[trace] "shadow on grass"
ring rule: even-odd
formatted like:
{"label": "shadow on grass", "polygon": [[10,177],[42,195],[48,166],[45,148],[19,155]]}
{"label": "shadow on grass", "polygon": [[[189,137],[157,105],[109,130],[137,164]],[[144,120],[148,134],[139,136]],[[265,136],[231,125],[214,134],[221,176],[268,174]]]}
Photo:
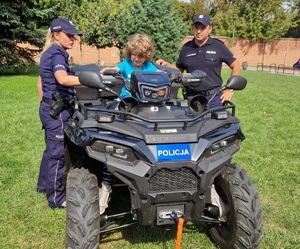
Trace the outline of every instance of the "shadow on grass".
{"label": "shadow on grass", "polygon": [[[114,244],[119,245],[123,244],[128,246],[125,248],[130,248],[130,246],[135,246],[145,248],[143,245],[148,244],[156,247],[154,248],[164,248],[162,249],[174,248],[176,239],[177,231],[177,225],[163,226],[141,226],[137,224],[132,226],[111,232],[103,234],[101,234],[100,243],[100,248],[115,248],[110,246]],[[106,212],[107,215],[130,211],[130,207],[129,194],[126,188],[120,191],[118,190],[114,190],[112,196],[109,206]],[[183,236],[195,236],[196,233],[202,236],[200,237],[205,237],[210,238],[206,225],[200,222],[187,222],[183,228]],[[131,214],[125,218],[116,221],[112,227],[130,223],[132,220]]]}
{"label": "shadow on grass", "polygon": [[39,74],[39,71],[38,64],[34,63],[32,63],[25,66],[15,67],[2,67],[0,70],[0,76],[11,76],[20,75],[35,76]]}

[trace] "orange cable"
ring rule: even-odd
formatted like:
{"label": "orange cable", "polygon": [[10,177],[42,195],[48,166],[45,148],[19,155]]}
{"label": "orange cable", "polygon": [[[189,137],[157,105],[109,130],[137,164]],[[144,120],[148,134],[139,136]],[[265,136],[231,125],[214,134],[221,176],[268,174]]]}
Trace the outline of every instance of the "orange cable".
{"label": "orange cable", "polygon": [[178,220],[177,234],[176,243],[176,249],[180,249],[181,240],[182,236],[183,225],[184,219],[180,217]]}

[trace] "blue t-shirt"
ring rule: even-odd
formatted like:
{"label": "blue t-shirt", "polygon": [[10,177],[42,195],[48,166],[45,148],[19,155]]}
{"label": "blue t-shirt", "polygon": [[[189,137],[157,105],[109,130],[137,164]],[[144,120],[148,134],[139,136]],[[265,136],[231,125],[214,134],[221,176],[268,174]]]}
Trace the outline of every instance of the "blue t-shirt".
{"label": "blue t-shirt", "polygon": [[69,99],[74,95],[74,91],[73,87],[67,87],[63,86],[57,82],[54,75],[56,71],[61,70],[66,71],[68,75],[72,75],[71,69],[70,69],[68,61],[69,55],[63,48],[56,44],[53,44],[43,53],[40,60],[39,69],[39,73],[41,77],[42,83],[43,96],[52,99],[52,92],[58,91],[62,99],[65,97]]}
{"label": "blue t-shirt", "polygon": [[[154,72],[158,71],[158,68],[154,66],[154,64],[149,61],[145,61],[140,69],[138,69],[134,68],[132,61],[133,60],[127,59],[125,59],[116,66],[119,68],[120,72],[127,81],[128,84],[130,84],[131,74],[134,72]],[[126,97],[131,96],[131,93],[127,90],[125,86],[121,89],[120,97]]]}

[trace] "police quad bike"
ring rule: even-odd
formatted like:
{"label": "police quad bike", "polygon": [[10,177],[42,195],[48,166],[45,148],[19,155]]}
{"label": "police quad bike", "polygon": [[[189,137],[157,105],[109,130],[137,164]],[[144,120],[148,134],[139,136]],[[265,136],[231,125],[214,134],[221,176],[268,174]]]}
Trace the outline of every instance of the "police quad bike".
{"label": "police quad bike", "polygon": [[[162,68],[162,72],[133,72],[130,85],[125,82],[133,97],[120,98],[118,92],[124,84],[122,77],[112,72],[107,75],[100,74],[98,70],[78,70],[77,74],[82,85],[76,88],[74,113],[65,129],[65,153],[67,173],[66,200],[66,248],[98,248],[102,235],[133,225],[166,227],[177,226],[176,248],[180,248],[182,226],[188,222],[202,222],[206,224],[213,242],[220,248],[258,248],[262,237],[262,208],[252,180],[245,171],[232,161],[232,156],[239,150],[241,142],[245,139],[235,112],[235,105],[228,101],[221,107],[210,109],[204,95],[185,96],[185,89],[199,86],[207,75],[201,71],[183,74],[178,71]],[[231,76],[221,90],[227,89],[242,90],[246,86],[247,80],[240,76]],[[114,193],[124,185],[128,194],[122,194],[122,198],[118,197],[117,208],[109,209],[108,204],[113,202]],[[181,87],[184,98],[177,98],[177,92]],[[121,207],[125,207],[116,213],[111,212]]]}

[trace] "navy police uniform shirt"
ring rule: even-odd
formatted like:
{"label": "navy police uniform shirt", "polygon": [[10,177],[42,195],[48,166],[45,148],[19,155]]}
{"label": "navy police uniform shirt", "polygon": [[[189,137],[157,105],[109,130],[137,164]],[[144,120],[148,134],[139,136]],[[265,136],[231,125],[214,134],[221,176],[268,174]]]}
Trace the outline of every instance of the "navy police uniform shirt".
{"label": "navy police uniform shirt", "polygon": [[205,91],[213,89],[222,85],[221,71],[223,62],[229,65],[233,63],[236,59],[229,49],[225,45],[222,41],[214,38],[209,37],[208,41],[204,45],[200,47],[195,43],[195,38],[185,44],[182,48],[178,59],[175,65],[180,69],[186,70],[187,73],[190,73],[196,70],[200,70],[204,71],[207,75],[204,82],[201,86],[193,90],[200,91]]}
{"label": "navy police uniform shirt", "polygon": [[63,48],[56,44],[53,44],[43,53],[40,60],[39,69],[39,73],[41,77],[42,81],[42,88],[44,97],[52,99],[52,92],[58,91],[62,99],[65,97],[69,99],[74,95],[74,91],[73,87],[65,87],[58,83],[54,76],[54,73],[59,70],[63,70],[67,72],[68,75],[72,75],[71,69],[70,69],[68,61],[69,55]]}

